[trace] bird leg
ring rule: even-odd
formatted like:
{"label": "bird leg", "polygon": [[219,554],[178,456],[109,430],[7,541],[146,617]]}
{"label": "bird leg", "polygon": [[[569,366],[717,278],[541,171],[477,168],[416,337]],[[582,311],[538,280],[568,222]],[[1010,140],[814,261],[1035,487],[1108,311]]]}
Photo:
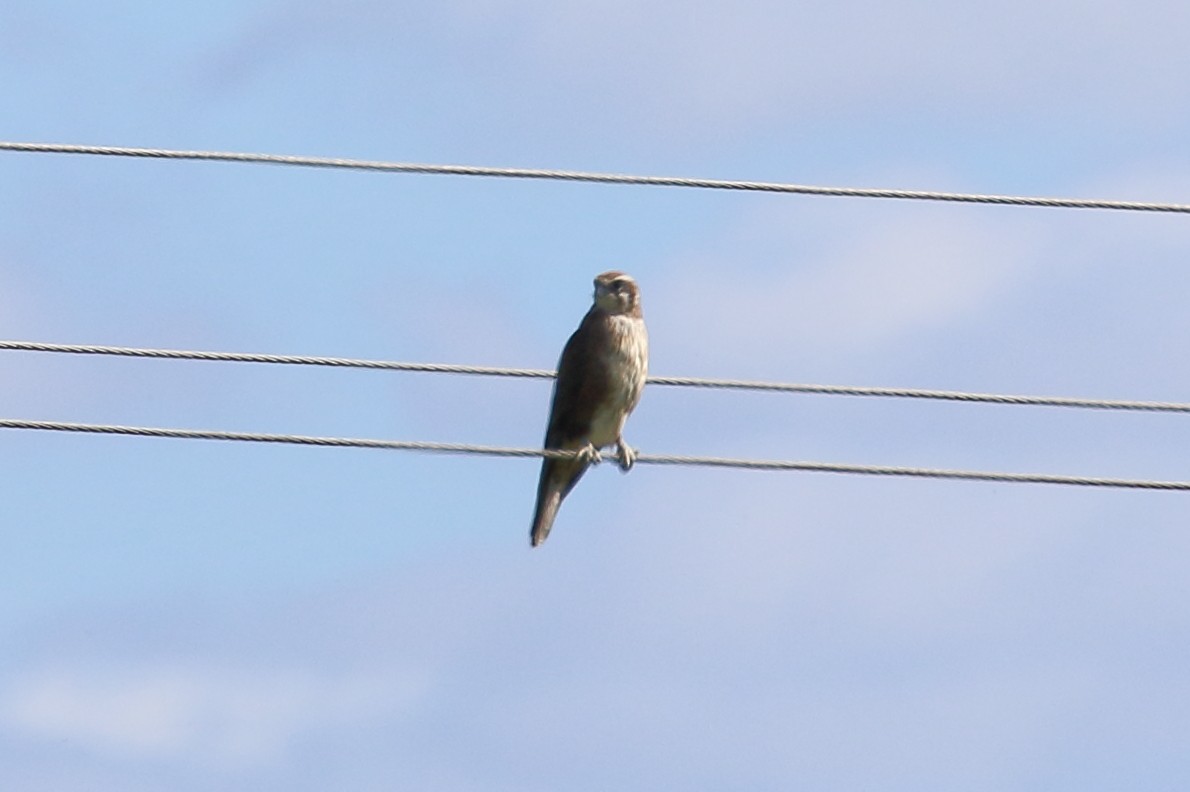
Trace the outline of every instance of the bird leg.
{"label": "bird leg", "polygon": [[597,465],[603,460],[599,451],[593,443],[589,443],[577,452],[576,460],[586,465]]}
{"label": "bird leg", "polygon": [[634,466],[637,456],[637,452],[625,443],[622,437],[617,439],[618,464],[622,471],[626,473]]}

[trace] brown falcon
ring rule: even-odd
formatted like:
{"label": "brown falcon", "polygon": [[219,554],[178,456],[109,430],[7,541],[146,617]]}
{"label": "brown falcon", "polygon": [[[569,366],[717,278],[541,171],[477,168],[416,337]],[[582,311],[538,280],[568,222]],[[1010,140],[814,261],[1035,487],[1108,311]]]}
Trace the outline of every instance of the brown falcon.
{"label": "brown falcon", "polygon": [[600,462],[599,448],[616,444],[621,469],[627,473],[637,456],[621,437],[624,423],[640,399],[647,373],[648,343],[637,283],[629,274],[611,270],[594,278],[594,303],[564,347],[559,363],[544,448],[579,451],[574,458],[543,458],[531,535],[532,546],[540,545],[548,535],[562,501],[592,464]]}

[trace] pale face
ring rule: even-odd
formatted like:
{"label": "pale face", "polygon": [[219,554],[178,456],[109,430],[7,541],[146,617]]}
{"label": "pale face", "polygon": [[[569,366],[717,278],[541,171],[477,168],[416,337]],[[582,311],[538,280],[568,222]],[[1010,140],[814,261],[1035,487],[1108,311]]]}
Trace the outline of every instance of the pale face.
{"label": "pale face", "polygon": [[634,279],[627,274],[615,271],[600,274],[594,281],[595,288],[594,299],[597,306],[611,314],[619,314],[631,312],[639,306],[639,289]]}

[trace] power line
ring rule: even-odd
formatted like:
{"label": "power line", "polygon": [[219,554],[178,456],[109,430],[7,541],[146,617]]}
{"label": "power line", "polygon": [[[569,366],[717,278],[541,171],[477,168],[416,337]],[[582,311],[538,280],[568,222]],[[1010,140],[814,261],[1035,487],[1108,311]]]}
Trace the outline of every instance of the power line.
{"label": "power line", "polygon": [[[685,377],[653,377],[647,379],[650,385],[849,396],[936,400],[1023,406],[1045,406],[1105,410],[1190,413],[1190,403],[1000,394],[904,388],[825,385]],[[552,370],[431,363],[421,363],[329,357],[159,349],[0,340],[0,350],[149,358],[357,368],[415,372],[527,378],[553,378],[555,374]]]}
{"label": "power line", "polygon": [[373,360],[330,357],[142,348],[95,345],[78,345],[0,340],[0,350],[24,351],[147,358],[233,362],[374,369],[395,371],[537,378],[554,378],[555,372],[551,370]]}
{"label": "power line", "polygon": [[921,399],[1022,406],[1047,406],[1086,409],[1190,413],[1190,403],[1092,399],[1073,397],[1061,397],[1018,395],[868,386],[845,386],[671,377],[652,377],[647,381],[652,384],[711,388],[868,397]]}
{"label": "power line", "polygon": [[[1190,491],[1190,481],[1142,480],[1062,475],[940,469],[794,461],[740,459],[700,456],[657,455],[637,454],[636,462],[641,464],[695,466],[774,471],[794,471],[882,476],[965,480],[1001,483],[1024,483],[1113,488],[1176,491]],[[0,419],[0,428],[183,439],[196,439],[336,447],[349,447],[523,458],[543,457],[564,458],[572,456],[577,452],[467,444],[312,436],[75,423],[8,419]],[[616,454],[607,454],[604,459],[616,459]]]}
{"label": "power line", "polygon": [[0,142],[0,150],[34,153],[55,153],[183,160],[215,161],[420,174],[452,175],[694,188],[833,196],[915,200],[1062,208],[1074,208],[1174,213],[1190,213],[1190,205],[1182,204],[1112,200],[978,194],[895,189],[816,186],[786,183],[639,175],[543,169],[390,162],[320,157],[249,153],[14,142]]}

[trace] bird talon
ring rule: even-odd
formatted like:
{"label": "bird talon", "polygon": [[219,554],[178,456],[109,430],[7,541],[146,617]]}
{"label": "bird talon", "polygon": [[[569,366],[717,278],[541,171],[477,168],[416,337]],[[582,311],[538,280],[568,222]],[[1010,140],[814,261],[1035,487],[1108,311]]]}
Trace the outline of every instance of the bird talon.
{"label": "bird talon", "polygon": [[617,441],[617,449],[619,457],[617,462],[622,472],[626,473],[631,470],[635,463],[637,458],[637,452],[629,446],[623,440]]}
{"label": "bird talon", "polygon": [[590,443],[579,451],[577,457],[579,461],[592,466],[602,463],[602,457],[599,451],[594,445]]}

